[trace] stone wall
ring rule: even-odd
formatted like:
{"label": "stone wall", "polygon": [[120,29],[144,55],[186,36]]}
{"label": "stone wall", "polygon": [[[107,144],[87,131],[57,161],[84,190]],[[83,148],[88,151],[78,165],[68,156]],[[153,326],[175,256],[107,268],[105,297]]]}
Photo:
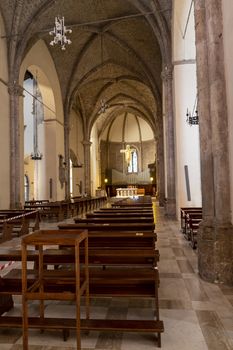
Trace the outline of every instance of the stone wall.
{"label": "stone wall", "polygon": [[[122,143],[102,141],[100,145],[101,155],[101,171],[102,185],[104,182],[104,178],[108,177],[109,182],[115,181],[111,177],[112,170],[116,173],[122,173],[122,178],[126,179],[128,178],[124,176],[127,174],[127,165],[124,158],[124,154],[119,151],[124,148]],[[148,165],[155,162],[155,143],[154,139],[149,141],[145,141],[141,143],[138,142],[130,143],[130,146],[136,148],[138,152],[138,162],[139,170],[138,174],[134,174],[135,183],[142,182],[142,178],[142,173],[146,173],[146,180],[143,182],[150,181],[148,167]],[[119,179],[119,175],[117,178]]]}

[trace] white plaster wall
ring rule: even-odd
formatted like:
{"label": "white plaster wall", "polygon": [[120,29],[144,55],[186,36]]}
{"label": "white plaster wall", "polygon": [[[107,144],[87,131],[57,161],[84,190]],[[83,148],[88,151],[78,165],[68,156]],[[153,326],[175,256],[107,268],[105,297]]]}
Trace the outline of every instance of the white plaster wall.
{"label": "white plaster wall", "polygon": [[31,49],[27,54],[24,59],[21,65],[20,72],[20,83],[22,84],[26,70],[30,67],[34,75],[37,75],[37,79],[40,85],[40,90],[42,94],[43,101],[52,111],[46,108],[45,109],[45,117],[49,119],[52,118],[57,118],[62,124],[64,120],[62,100],[60,85],[55,66],[53,62],[52,58],[45,44],[42,40],[39,40]]}
{"label": "white plaster wall", "polygon": [[[62,186],[59,180],[59,154],[64,155],[64,146],[63,142],[64,132],[63,125],[56,120],[50,120],[48,121],[44,121],[44,125],[42,129],[41,127],[39,138],[44,140],[42,148],[43,157],[40,169],[39,170],[39,184],[40,182],[39,198],[44,199],[49,199],[53,201],[59,200],[63,200],[65,196],[65,182]],[[49,192],[50,184],[50,179],[52,179],[52,196],[50,199],[50,190]]]}
{"label": "white plaster wall", "polygon": [[[59,179],[59,160],[58,155],[61,154],[64,156],[64,120],[62,100],[60,86],[56,70],[51,56],[44,42],[40,40],[32,47],[23,60],[20,71],[20,83],[22,86],[25,73],[27,69],[35,76],[38,82],[44,105],[43,107],[44,123],[40,125],[38,130],[39,136],[40,151],[42,152],[43,157],[38,168],[38,199],[62,200],[65,196],[65,183],[62,188]],[[49,181],[51,177],[53,184],[53,194],[51,199],[49,196]],[[21,120],[23,120],[23,105],[21,105]]]}
{"label": "white plaster wall", "polygon": [[[10,138],[9,115],[10,114],[9,107],[9,98],[8,89],[6,85],[0,81],[0,104],[1,108],[0,121],[0,157],[1,161],[0,172],[0,186],[1,190],[0,195],[0,209],[8,209],[10,205]],[[0,78],[4,80],[8,84],[8,72],[7,53],[6,40],[1,38],[0,43]],[[3,20],[0,14],[0,37],[5,35]]]}
{"label": "white plaster wall", "polygon": [[[173,61],[185,60],[189,60],[190,58],[194,59],[196,55],[195,50],[195,37],[193,4],[191,10],[191,14],[188,21],[188,16],[192,0],[173,0]],[[186,34],[185,32],[186,24],[187,24]]]}
{"label": "white plaster wall", "polygon": [[29,200],[33,200],[33,197],[35,200],[34,187],[34,161],[31,160],[30,156],[24,159],[24,175],[25,173],[28,177],[29,181]]}
{"label": "white plaster wall", "polygon": [[[202,201],[201,194],[200,165],[199,126],[189,126],[186,121],[186,116],[187,108],[192,114],[195,109],[196,93],[196,74],[195,51],[194,10],[192,5],[191,15],[188,21],[188,17],[191,1],[183,0],[174,0],[173,27],[173,51],[174,73],[173,77],[174,89],[174,105],[175,127],[175,144],[176,166],[176,184],[177,206],[177,218],[180,206],[201,206]],[[184,167],[186,164],[188,166],[189,178],[191,197],[191,201],[188,201],[187,194]],[[186,35],[184,35],[186,23],[188,23],[187,28]]]}
{"label": "white plaster wall", "polygon": [[[192,88],[196,81],[196,69],[195,65],[186,65],[184,66],[176,66],[174,73],[175,104],[176,126],[176,162],[177,184],[177,199],[178,211],[181,206],[201,206],[201,193],[200,170],[200,157],[199,134],[199,126],[195,125],[191,126],[186,123],[186,109],[192,110],[196,97],[196,90]],[[185,178],[184,167],[186,164],[188,167],[191,197],[191,201],[187,201],[187,195]],[[193,82],[193,84],[187,84],[187,76],[189,81]]]}
{"label": "white plaster wall", "polygon": [[[76,155],[78,160],[81,164],[84,164],[84,150],[82,142],[83,140],[83,135],[82,122],[80,116],[76,114],[74,110],[71,110],[70,117],[70,133],[69,135],[70,149],[72,149]],[[83,194],[84,184],[84,166],[80,168],[73,168],[73,196],[78,196]],[[80,180],[82,185],[80,188]]]}
{"label": "white plaster wall", "polygon": [[[33,101],[33,97],[29,94],[25,93],[24,96],[24,147],[24,156],[26,156],[30,155],[33,151],[33,118],[32,111]],[[33,94],[33,81],[32,79],[28,79],[24,81],[24,88],[32,94]]]}
{"label": "white plaster wall", "polygon": [[91,195],[94,196],[96,195],[96,189],[101,185],[100,174],[100,160],[99,147],[97,129],[94,123],[93,129],[92,127],[91,140],[92,144],[90,149],[91,155],[90,161],[91,165]]}
{"label": "white plaster wall", "polygon": [[[233,0],[222,0],[223,24],[223,37],[224,49],[225,71],[227,96],[228,121],[229,123],[229,146],[230,168],[230,186],[231,204],[232,209],[233,204],[233,86],[232,81],[233,83],[233,39],[232,31],[233,15]],[[233,221],[233,210],[231,209],[232,214],[232,223]]]}

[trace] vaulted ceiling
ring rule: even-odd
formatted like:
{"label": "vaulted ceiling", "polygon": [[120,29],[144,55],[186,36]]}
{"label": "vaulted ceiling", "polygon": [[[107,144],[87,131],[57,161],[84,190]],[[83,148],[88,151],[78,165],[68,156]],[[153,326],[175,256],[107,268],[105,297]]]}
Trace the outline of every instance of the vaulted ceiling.
{"label": "vaulted ceiling", "polygon": [[[171,46],[170,30],[171,22],[172,0],[51,0],[0,0],[0,10],[4,19],[11,66],[10,75],[15,74],[14,70],[18,68],[28,50],[40,39],[44,40],[55,63],[61,86],[64,105],[68,108],[74,107],[83,120],[86,129],[90,134],[92,125],[100,116],[99,111],[101,98],[105,99],[109,107],[100,120],[104,123],[125,111],[132,112],[146,120],[153,127],[156,134],[157,118],[161,116],[162,92],[161,72],[164,65],[168,64],[170,58]],[[68,35],[72,42],[63,52],[60,47],[50,45],[51,37],[49,33],[54,27],[54,18],[59,14],[65,17],[65,26],[72,29],[72,33]],[[101,129],[103,124],[99,122],[97,126]]]}

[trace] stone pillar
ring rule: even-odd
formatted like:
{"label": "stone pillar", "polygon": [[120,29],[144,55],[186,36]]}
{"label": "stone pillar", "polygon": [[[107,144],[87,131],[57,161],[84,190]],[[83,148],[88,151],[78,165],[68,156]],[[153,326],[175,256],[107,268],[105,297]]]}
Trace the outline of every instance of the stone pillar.
{"label": "stone pillar", "polygon": [[8,92],[10,96],[10,208],[21,208],[22,204],[21,205],[20,186],[21,165],[20,154],[20,130],[19,107],[19,97],[23,95],[23,91],[22,87],[15,83],[8,85]]}
{"label": "stone pillar", "polygon": [[157,173],[156,171],[157,181],[157,189],[159,204],[160,206],[164,206],[165,200],[165,180],[164,161],[164,149],[163,130],[163,121],[161,116],[161,120],[159,123],[159,136],[157,142],[157,162],[156,167]]}
{"label": "stone pillar", "polygon": [[90,141],[85,140],[81,143],[83,143],[84,149],[84,192],[88,195],[92,194],[91,193],[91,169],[90,152],[90,148],[92,144]]}
{"label": "stone pillar", "polygon": [[199,272],[202,278],[212,282],[217,282],[229,284],[233,284],[233,229],[230,219],[231,208],[230,199],[229,159],[228,132],[228,117],[227,113],[223,45],[222,33],[223,33],[222,23],[221,0],[195,0],[195,21],[196,33],[197,67],[198,107],[200,126],[201,173],[203,204],[203,220],[199,230],[198,239],[198,258]]}
{"label": "stone pillar", "polygon": [[174,127],[173,104],[173,66],[165,66],[162,72],[161,76],[163,81],[164,87],[164,99],[165,119],[166,123],[165,127],[165,131],[166,137],[165,136],[166,148],[166,153],[167,175],[167,199],[165,207],[165,212],[167,216],[172,217],[176,217],[176,201],[175,178],[175,155],[174,132]]}

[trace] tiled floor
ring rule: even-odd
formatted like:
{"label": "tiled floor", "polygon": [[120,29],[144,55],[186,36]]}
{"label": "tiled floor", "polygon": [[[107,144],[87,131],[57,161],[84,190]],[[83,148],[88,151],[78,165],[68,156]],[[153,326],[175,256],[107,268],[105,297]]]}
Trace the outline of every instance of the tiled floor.
{"label": "tiled floor", "polygon": [[[164,321],[165,332],[162,336],[162,350],[233,350],[233,288],[211,284],[201,280],[198,276],[197,269],[197,259],[196,254],[189,245],[180,232],[178,222],[164,219],[163,210],[159,208],[157,218],[157,227],[158,241],[157,245],[160,251],[160,258],[159,267],[161,284],[159,289],[160,307],[160,318]],[[105,333],[91,332],[87,334],[82,333],[82,350],[89,350],[151,350],[156,348],[153,334],[117,333]],[[91,316],[98,318],[139,318],[153,318],[153,301],[148,299],[142,300],[125,300],[117,298],[96,299],[91,302]],[[64,342],[60,331],[48,332],[41,334],[39,330],[31,330],[29,340],[30,350],[72,350],[76,348],[75,332],[71,332],[69,339]],[[0,330],[0,350],[22,350],[22,338],[20,330],[9,329],[5,330]],[[48,315],[62,317],[74,317],[74,307],[71,303],[52,302],[46,308]],[[20,313],[20,300],[18,296],[15,300],[15,309],[11,313]],[[37,305],[32,303],[31,314],[35,313]],[[9,269],[3,269],[3,273]],[[50,227],[54,227],[54,223]],[[15,241],[15,245],[19,244]]]}

